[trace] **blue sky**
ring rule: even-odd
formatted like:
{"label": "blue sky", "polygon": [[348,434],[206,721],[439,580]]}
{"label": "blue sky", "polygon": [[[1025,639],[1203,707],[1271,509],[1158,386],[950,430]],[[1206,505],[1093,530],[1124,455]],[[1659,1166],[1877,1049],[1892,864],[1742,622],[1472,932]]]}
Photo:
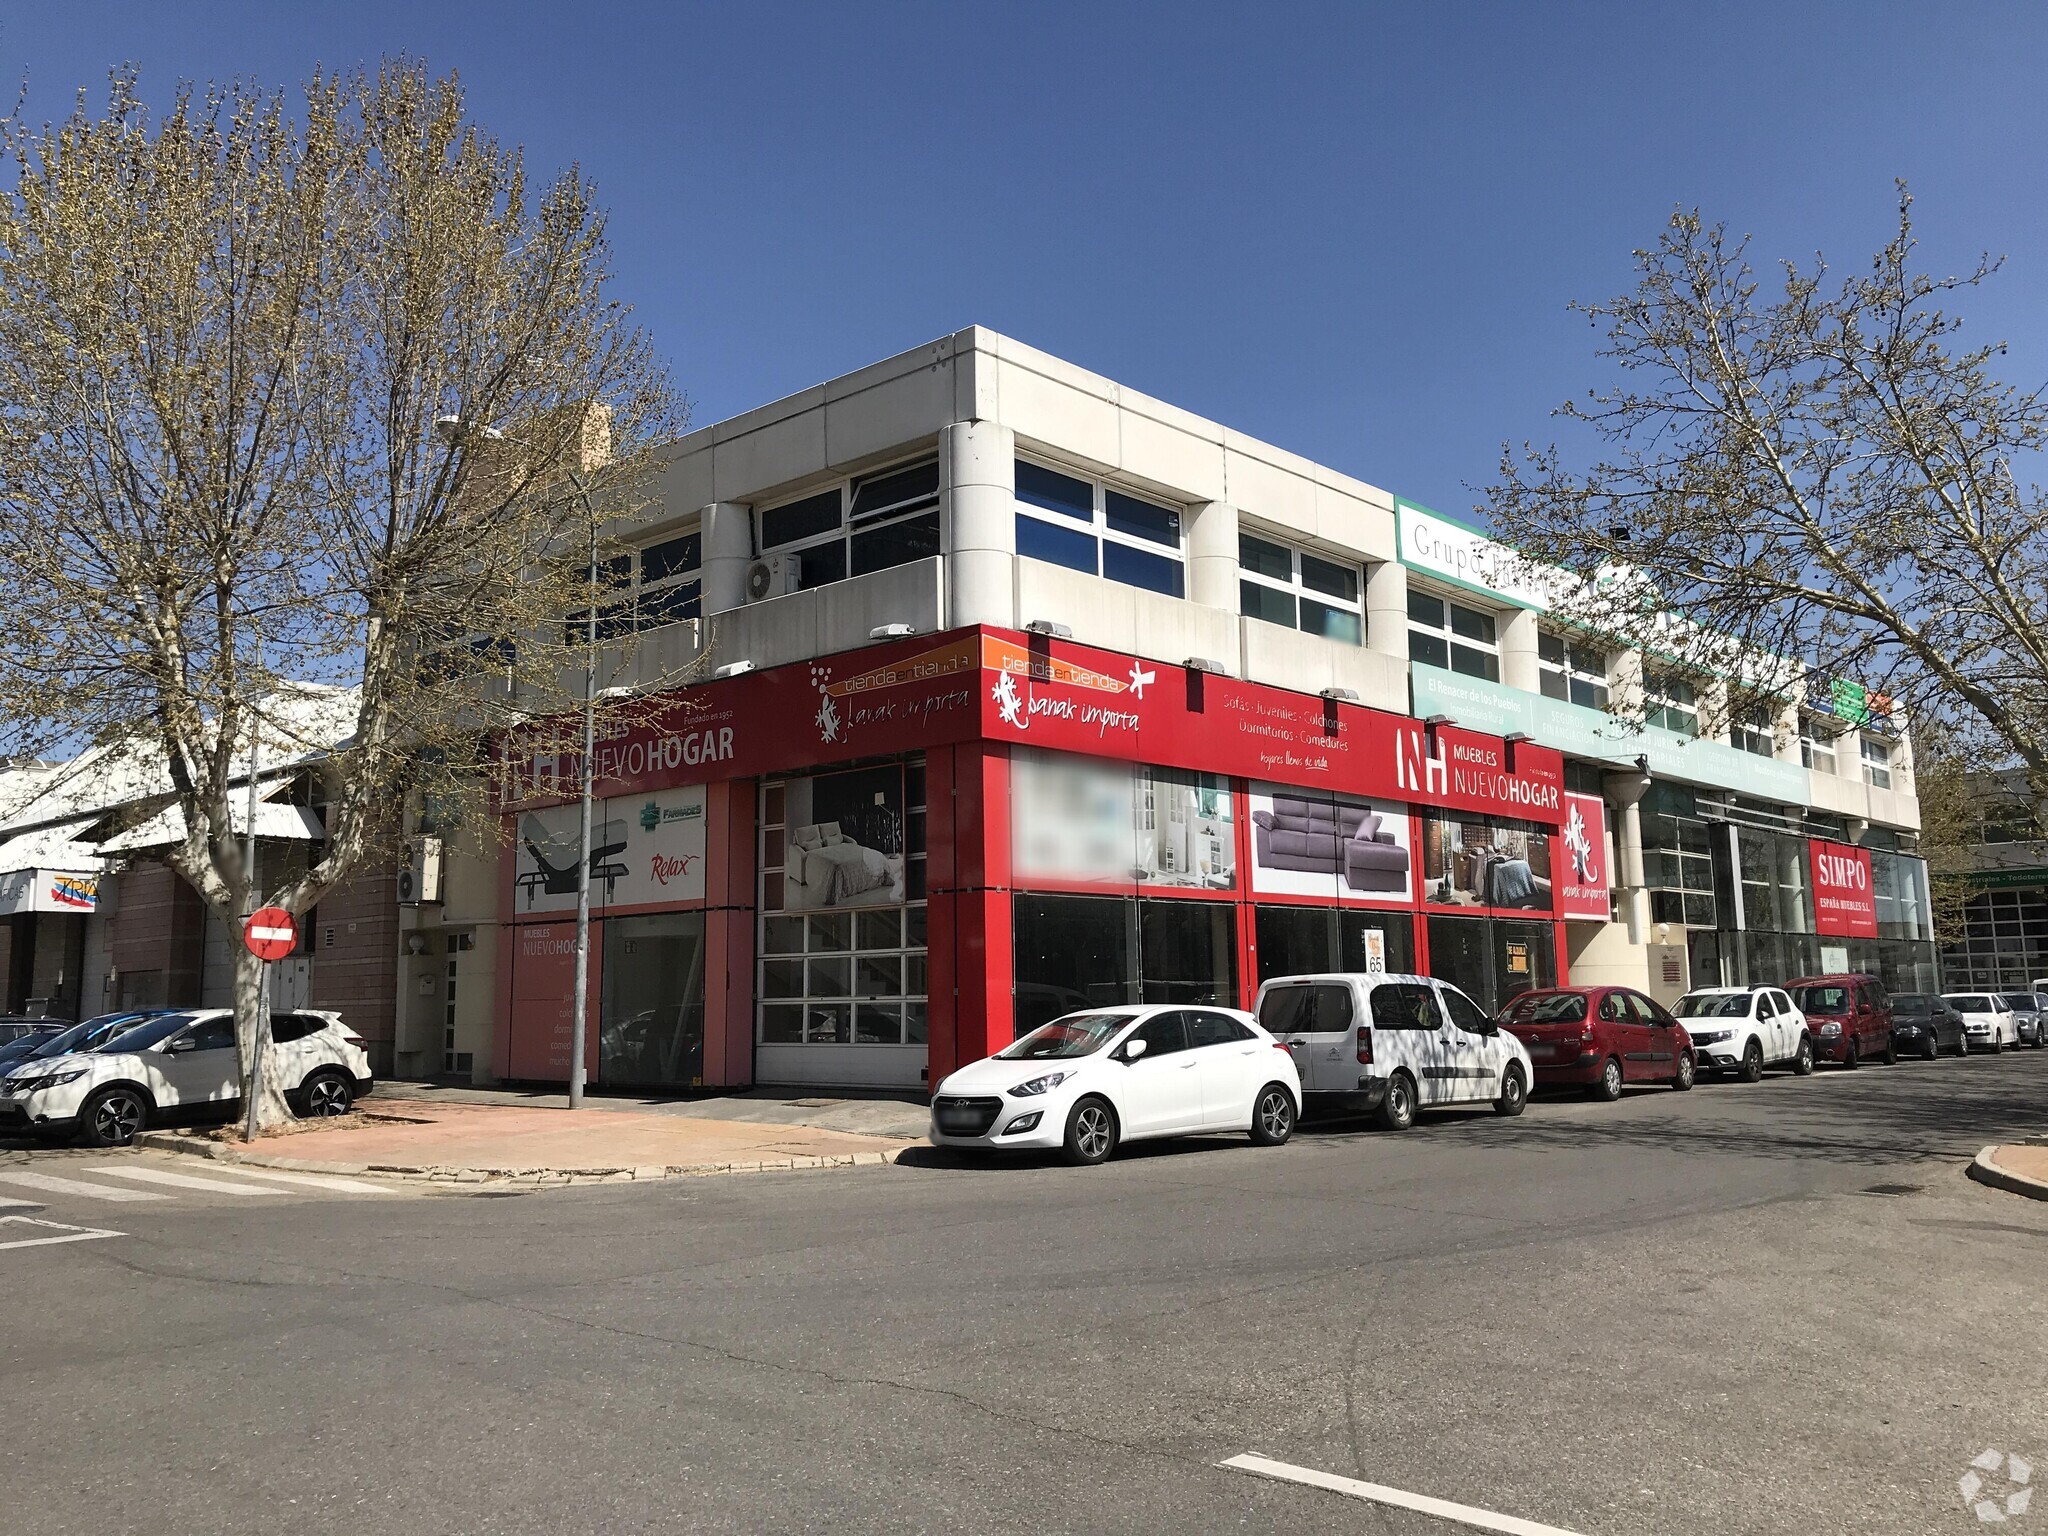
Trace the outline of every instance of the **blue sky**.
{"label": "blue sky", "polygon": [[116,62],[137,61],[152,100],[182,77],[298,82],[310,71],[405,50],[463,74],[474,112],[545,172],[577,160],[598,179],[613,213],[620,282],[706,423],[976,322],[1450,513],[1468,509],[1507,440],[1549,436],[1549,408],[1595,380],[1594,332],[1564,306],[1627,287],[1632,249],[1651,242],[1674,204],[1695,205],[1756,237],[1758,253],[1863,262],[1888,233],[1895,176],[1911,180],[1930,264],[1952,269],[1984,250],[2010,258],[2005,276],[1964,308],[1976,335],[2011,340],[2010,377],[2032,383],[2048,372],[2047,8],[2031,5],[1207,5],[875,5],[182,4],[65,0],[0,15],[0,78],[27,76],[31,114],[56,115]]}

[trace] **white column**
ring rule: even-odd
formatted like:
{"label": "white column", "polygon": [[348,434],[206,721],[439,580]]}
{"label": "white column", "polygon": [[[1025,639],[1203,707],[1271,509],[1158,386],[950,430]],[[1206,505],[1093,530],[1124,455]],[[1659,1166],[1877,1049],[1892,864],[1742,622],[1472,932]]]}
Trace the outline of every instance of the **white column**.
{"label": "white column", "polygon": [[1602,779],[1605,798],[1616,810],[1616,826],[1619,857],[1618,884],[1619,905],[1631,944],[1640,946],[1648,941],[1650,906],[1645,880],[1639,801],[1651,783],[1647,775],[1632,773],[1612,773]]}
{"label": "white column", "polygon": [[989,420],[948,424],[940,432],[941,509],[946,551],[945,602],[949,629],[980,623],[1015,627],[1015,484],[1013,431]]}
{"label": "white column", "polygon": [[1537,615],[1532,609],[1512,609],[1499,627],[1501,655],[1501,680],[1504,686],[1531,693],[1540,692],[1539,635]]}
{"label": "white column", "polygon": [[1800,739],[1800,689],[1783,703],[1777,712],[1774,721],[1774,755],[1780,760],[1798,767],[1802,762]]}
{"label": "white column", "polygon": [[706,616],[739,608],[746,603],[746,572],[753,556],[753,534],[750,508],[744,504],[725,502],[710,504],[701,510],[702,560],[702,611]]}
{"label": "white column", "polygon": [[1369,569],[1366,585],[1366,649],[1398,659],[1405,665],[1409,656],[1406,569],[1399,562],[1390,560]]}
{"label": "white column", "polygon": [[1731,743],[1733,722],[1731,711],[1729,686],[1724,679],[1710,678],[1697,688],[1701,737],[1725,743]]}
{"label": "white column", "polygon": [[1632,649],[1612,653],[1609,658],[1608,679],[1610,710],[1624,720],[1639,720],[1644,706],[1644,675],[1642,652]]}
{"label": "white column", "polygon": [[1193,602],[1235,613],[1239,611],[1238,509],[1232,504],[1218,501],[1201,504],[1193,510],[1188,533],[1189,597]]}

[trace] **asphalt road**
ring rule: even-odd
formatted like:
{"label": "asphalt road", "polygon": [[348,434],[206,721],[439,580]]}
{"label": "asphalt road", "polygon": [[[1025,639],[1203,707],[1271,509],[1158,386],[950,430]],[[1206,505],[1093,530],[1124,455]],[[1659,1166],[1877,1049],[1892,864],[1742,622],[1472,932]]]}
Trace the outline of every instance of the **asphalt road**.
{"label": "asphalt road", "polygon": [[[43,1201],[31,1218],[122,1235],[0,1252],[12,1323],[0,1350],[6,1529],[420,1532],[1455,1532],[1427,1516],[1218,1467],[1243,1452],[1584,1533],[1932,1533],[1983,1529],[1956,1489],[1972,1458],[1993,1447],[2048,1469],[2048,1207],[1980,1188],[1960,1171],[1980,1145],[2041,1129],[2048,1051],[1630,1095],[1616,1106],[1539,1099],[1522,1119],[1429,1115],[1405,1136],[1314,1126],[1283,1150],[1220,1139],[1138,1150],[1105,1167],[920,1165],[556,1190],[505,1198],[296,1190],[265,1198],[182,1190],[116,1207],[0,1183],[0,1197]],[[0,1168],[112,1180],[106,1154],[0,1153]],[[2048,1527],[2048,1495],[2009,1528]]]}

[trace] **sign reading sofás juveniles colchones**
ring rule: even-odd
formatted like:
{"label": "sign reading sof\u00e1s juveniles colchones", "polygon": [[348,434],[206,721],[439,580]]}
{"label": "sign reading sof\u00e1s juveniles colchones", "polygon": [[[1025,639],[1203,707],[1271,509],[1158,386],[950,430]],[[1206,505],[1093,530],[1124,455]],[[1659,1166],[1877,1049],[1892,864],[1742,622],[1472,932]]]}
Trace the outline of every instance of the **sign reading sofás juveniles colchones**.
{"label": "sign reading sof\u00e1s juveniles colchones", "polygon": [[1870,851],[1866,848],[1819,839],[1809,839],[1809,862],[1813,884],[1816,931],[1824,936],[1876,938],[1878,933]]}

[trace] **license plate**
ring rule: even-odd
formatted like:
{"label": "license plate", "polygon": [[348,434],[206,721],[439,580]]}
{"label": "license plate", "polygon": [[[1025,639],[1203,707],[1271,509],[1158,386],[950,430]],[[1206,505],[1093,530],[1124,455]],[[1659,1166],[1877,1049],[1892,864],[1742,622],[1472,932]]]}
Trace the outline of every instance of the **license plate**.
{"label": "license plate", "polygon": [[1532,1059],[1551,1059],[1555,1054],[1555,1048],[1547,1044],[1536,1044],[1528,1047],[1529,1053]]}
{"label": "license plate", "polygon": [[948,1115],[941,1115],[938,1122],[942,1130],[955,1131],[968,1131],[975,1127],[980,1117],[975,1115],[966,1115],[956,1113]]}

